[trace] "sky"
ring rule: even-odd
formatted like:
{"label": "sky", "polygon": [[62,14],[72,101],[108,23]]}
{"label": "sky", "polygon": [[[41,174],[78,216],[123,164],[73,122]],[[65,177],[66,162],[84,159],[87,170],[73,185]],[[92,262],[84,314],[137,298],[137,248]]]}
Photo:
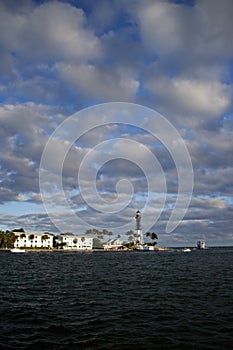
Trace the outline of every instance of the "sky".
{"label": "sky", "polygon": [[27,232],[71,232],[82,235],[89,228],[106,229],[123,238],[127,231],[135,228],[135,214],[138,209],[142,214],[142,231],[157,232],[159,246],[195,246],[198,239],[204,239],[207,245],[233,245],[232,219],[233,215],[233,40],[233,0],[143,0],[74,0],[66,1],[0,0],[0,211],[1,215],[0,230],[23,227]]}

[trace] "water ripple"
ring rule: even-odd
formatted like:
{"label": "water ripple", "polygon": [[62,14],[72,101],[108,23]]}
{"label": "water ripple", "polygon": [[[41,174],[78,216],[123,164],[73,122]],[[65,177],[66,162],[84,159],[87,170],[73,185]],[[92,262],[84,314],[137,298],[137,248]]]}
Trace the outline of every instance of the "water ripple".
{"label": "water ripple", "polygon": [[224,252],[215,250],[185,254],[180,252],[168,253],[140,253],[132,252],[79,254],[65,253],[32,253],[16,255],[0,253],[1,268],[0,273],[1,286],[0,291],[0,349],[41,349],[45,348],[57,350],[71,349],[128,349],[177,349],[223,350],[232,348],[233,296],[232,270],[233,264],[233,251]]}

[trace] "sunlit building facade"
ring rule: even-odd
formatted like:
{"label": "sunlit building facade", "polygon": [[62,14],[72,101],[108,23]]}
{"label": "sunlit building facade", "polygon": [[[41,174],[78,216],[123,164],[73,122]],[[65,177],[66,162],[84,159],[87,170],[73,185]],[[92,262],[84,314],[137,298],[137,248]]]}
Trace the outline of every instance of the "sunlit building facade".
{"label": "sunlit building facade", "polygon": [[14,233],[16,239],[14,243],[14,248],[45,248],[49,249],[53,248],[53,240],[54,236],[52,234],[46,233],[42,234],[38,233],[15,232]]}
{"label": "sunlit building facade", "polygon": [[91,237],[82,236],[70,234],[62,234],[58,236],[57,236],[55,241],[56,243],[55,244],[59,249],[74,250],[92,250],[93,248],[93,238]]}

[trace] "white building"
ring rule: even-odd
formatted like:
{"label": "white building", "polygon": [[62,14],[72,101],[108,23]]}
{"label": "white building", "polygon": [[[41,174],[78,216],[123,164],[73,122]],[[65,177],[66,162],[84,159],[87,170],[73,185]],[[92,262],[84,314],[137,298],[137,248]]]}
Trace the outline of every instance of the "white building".
{"label": "white building", "polygon": [[93,248],[93,238],[91,237],[81,236],[69,234],[62,234],[58,236],[57,235],[56,241],[57,247],[61,249],[72,250],[92,250]]}
{"label": "white building", "polygon": [[45,234],[37,233],[15,232],[14,232],[16,239],[14,243],[14,247],[17,248],[46,248],[50,249],[53,248],[53,235],[51,234],[43,233]]}
{"label": "white building", "polygon": [[105,251],[106,250],[118,250],[121,246],[122,248],[123,242],[118,238],[114,239],[112,239],[108,240],[103,246]]}

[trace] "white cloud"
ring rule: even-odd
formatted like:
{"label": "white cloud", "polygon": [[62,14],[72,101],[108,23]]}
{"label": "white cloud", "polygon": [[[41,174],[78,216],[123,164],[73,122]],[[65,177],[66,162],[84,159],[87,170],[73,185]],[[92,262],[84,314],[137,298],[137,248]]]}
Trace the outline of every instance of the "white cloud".
{"label": "white cloud", "polygon": [[156,78],[152,77],[146,84],[150,90],[154,92],[157,96],[168,104],[175,114],[180,113],[188,115],[201,116],[204,118],[208,117],[211,118],[216,118],[227,110],[230,105],[231,99],[231,88],[227,85],[215,80],[215,81],[201,79],[176,77],[172,79],[165,77]]}
{"label": "white cloud", "polygon": [[122,67],[117,67],[113,66],[103,68],[98,66],[88,64],[76,65],[60,63],[56,65],[56,66],[61,78],[65,83],[75,87],[77,90],[77,94],[81,94],[81,96],[90,99],[98,99],[102,101],[114,101],[118,100],[123,101],[133,101],[140,83],[132,76],[132,74]]}
{"label": "white cloud", "polygon": [[[33,103],[13,105],[6,105],[0,108],[0,135],[1,153],[0,157],[1,181],[1,186],[14,192],[14,196],[17,197],[19,193],[38,192],[38,169],[41,155],[46,142],[48,138],[48,134],[52,129],[52,124],[56,122],[57,115],[56,108],[45,106],[37,105]],[[7,189],[2,196],[7,201],[7,192],[9,195],[9,199],[13,196]],[[51,117],[53,115],[53,121]]]}
{"label": "white cloud", "polygon": [[[226,58],[233,54],[233,41],[231,40],[233,25],[232,21],[233,11],[233,4],[231,0],[214,1],[210,0],[198,0],[196,5],[196,9],[202,17],[202,33],[203,37],[200,41],[200,45],[199,50],[200,50],[210,57],[222,57]],[[201,28],[196,28],[199,30]]]}
{"label": "white cloud", "polygon": [[[151,1],[141,4],[137,14],[143,41],[147,50],[161,55],[163,59],[170,61],[179,59],[184,64],[186,58],[190,59],[188,63],[203,60],[211,60],[222,57],[227,57],[233,53],[233,43],[230,39],[232,31],[232,22],[233,8],[231,0],[225,0],[220,2],[208,0],[200,0],[193,6],[187,6],[166,1]],[[177,54],[181,55],[178,58]]]}
{"label": "white cloud", "polygon": [[[175,50],[178,50],[182,48],[185,34],[182,21],[179,21],[179,14],[178,7],[174,4],[170,4],[164,1],[156,1],[154,2],[141,4],[138,13],[140,27],[143,41],[147,50],[150,52],[159,53],[164,53],[168,54]],[[180,10],[183,12],[183,9]]]}
{"label": "white cloud", "polygon": [[52,1],[33,8],[28,8],[27,13],[21,12],[19,7],[17,15],[9,11],[3,5],[0,18],[0,41],[5,48],[16,53],[21,55],[25,59],[39,59],[43,61],[47,59],[53,59],[57,60],[64,59],[80,60],[98,57],[101,53],[100,43],[98,39],[91,30],[87,28],[85,15],[82,9],[78,9],[69,5],[69,4],[56,1]]}
{"label": "white cloud", "polygon": [[180,116],[179,123],[186,124],[191,127],[201,127],[206,118],[215,119],[231,109],[232,101],[232,86],[229,82],[229,70],[233,52],[233,41],[231,40],[233,7],[231,0],[225,0],[221,2],[206,0],[196,1],[192,6],[157,0],[139,4],[134,11],[142,39],[142,44],[147,54],[151,55],[153,62],[146,67],[142,76],[142,88],[146,87],[147,91],[153,93],[152,97],[147,96],[149,103],[161,112],[166,114],[171,121],[177,122]]}

